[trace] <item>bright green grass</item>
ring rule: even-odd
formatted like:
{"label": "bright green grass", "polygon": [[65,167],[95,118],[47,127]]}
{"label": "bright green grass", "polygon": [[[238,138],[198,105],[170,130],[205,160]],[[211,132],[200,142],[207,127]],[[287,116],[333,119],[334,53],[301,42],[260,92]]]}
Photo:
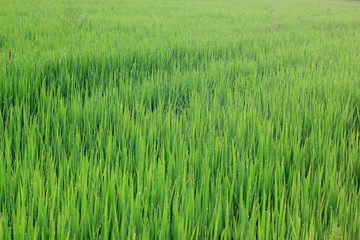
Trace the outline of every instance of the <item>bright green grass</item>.
{"label": "bright green grass", "polygon": [[[360,232],[360,23],[360,1],[310,1],[302,0],[275,1],[231,1],[227,0],[193,1],[67,0],[0,0],[0,239],[273,239],[358,239]],[[7,59],[12,48],[12,60]]]}

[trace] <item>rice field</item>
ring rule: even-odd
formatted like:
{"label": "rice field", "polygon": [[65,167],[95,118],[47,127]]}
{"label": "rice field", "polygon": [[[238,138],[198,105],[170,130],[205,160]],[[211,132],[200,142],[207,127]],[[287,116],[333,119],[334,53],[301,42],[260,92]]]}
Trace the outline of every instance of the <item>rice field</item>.
{"label": "rice field", "polygon": [[266,0],[133,0],[0,0],[0,239],[289,239],[358,240],[360,236],[360,1]]}

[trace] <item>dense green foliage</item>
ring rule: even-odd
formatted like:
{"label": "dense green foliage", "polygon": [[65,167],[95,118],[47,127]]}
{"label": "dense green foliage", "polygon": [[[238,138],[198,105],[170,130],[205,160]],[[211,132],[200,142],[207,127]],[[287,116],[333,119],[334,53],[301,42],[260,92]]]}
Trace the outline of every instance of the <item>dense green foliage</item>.
{"label": "dense green foliage", "polygon": [[294,0],[284,1],[186,0],[182,1],[160,0],[78,0],[0,0],[0,239],[299,239],[358,239],[360,232],[360,119],[360,4],[355,1],[318,1]]}

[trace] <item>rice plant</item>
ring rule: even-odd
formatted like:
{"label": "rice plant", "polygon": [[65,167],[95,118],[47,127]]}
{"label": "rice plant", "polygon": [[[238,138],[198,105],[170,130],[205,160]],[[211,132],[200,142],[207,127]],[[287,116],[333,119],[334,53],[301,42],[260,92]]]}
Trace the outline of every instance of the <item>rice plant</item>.
{"label": "rice plant", "polygon": [[360,239],[360,28],[359,1],[274,0],[266,1],[222,0],[197,1],[145,0],[125,1],[71,0],[0,0],[0,239],[330,239]]}

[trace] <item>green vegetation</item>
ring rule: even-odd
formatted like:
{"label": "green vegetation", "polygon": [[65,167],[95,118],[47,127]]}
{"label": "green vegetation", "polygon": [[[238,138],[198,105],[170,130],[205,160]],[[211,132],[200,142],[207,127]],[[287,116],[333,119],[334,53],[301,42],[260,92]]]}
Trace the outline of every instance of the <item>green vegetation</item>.
{"label": "green vegetation", "polygon": [[0,239],[345,239],[358,239],[360,232],[360,29],[359,1],[322,1],[292,0],[284,1],[186,0],[182,1],[162,0],[78,0],[0,0]]}

